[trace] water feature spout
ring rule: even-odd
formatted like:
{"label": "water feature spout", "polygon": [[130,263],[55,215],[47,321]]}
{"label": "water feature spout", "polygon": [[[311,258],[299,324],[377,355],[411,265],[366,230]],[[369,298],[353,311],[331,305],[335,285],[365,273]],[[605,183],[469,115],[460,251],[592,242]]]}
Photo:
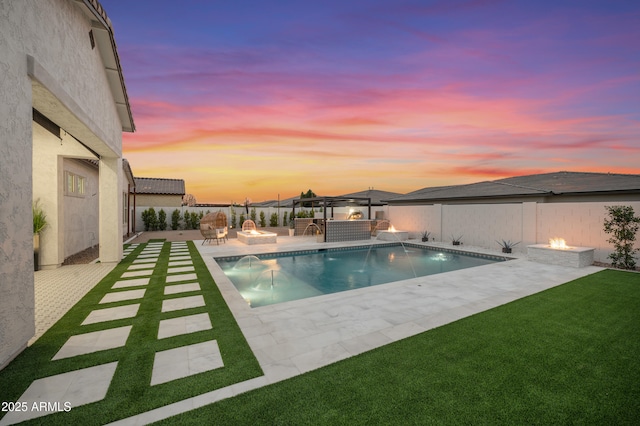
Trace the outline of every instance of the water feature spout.
{"label": "water feature spout", "polygon": [[263,269],[265,266],[262,262],[257,256],[252,255],[245,256],[236,262],[232,269],[247,269],[251,270],[254,266],[257,268]]}
{"label": "water feature spout", "polygon": [[322,233],[322,231],[320,227],[315,223],[311,222],[305,228],[302,234],[303,238],[309,227],[314,227],[317,229],[317,233],[323,234]]}
{"label": "water feature spout", "polygon": [[[399,237],[396,232],[391,232],[386,234],[391,235],[393,235],[401,245],[406,255],[410,265],[413,273],[417,279],[417,275],[409,254],[409,250],[406,249],[406,247],[403,242]],[[377,235],[376,239],[377,241],[378,237]]]}

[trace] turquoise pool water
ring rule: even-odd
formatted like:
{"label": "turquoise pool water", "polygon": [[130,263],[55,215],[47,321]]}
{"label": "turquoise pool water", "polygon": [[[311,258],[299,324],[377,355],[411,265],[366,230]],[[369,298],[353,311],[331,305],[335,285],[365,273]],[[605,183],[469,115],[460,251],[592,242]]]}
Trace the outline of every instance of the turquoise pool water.
{"label": "turquoise pool water", "polygon": [[393,243],[381,245],[278,253],[259,255],[224,257],[215,259],[224,272],[252,308],[277,303],[361,288],[493,263],[506,260],[500,257],[470,254],[457,251],[428,248],[419,245]]}

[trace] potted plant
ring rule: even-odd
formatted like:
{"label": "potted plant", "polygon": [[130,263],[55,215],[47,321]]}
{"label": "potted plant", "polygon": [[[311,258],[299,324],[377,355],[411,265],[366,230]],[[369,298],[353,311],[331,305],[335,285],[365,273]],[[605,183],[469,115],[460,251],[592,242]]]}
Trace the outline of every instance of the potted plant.
{"label": "potted plant", "polygon": [[512,248],[516,245],[520,243],[518,242],[512,242],[509,240],[504,240],[498,241],[496,240],[497,243],[501,245],[502,249],[502,253],[512,253]]}
{"label": "potted plant", "polygon": [[428,242],[431,233],[428,231],[426,230],[422,232],[422,242]]}
{"label": "potted plant", "polygon": [[294,236],[295,232],[295,223],[294,218],[291,218],[289,222],[289,236],[292,237]]}
{"label": "potted plant", "polygon": [[462,235],[456,237],[452,235],[452,244],[455,245],[461,245],[461,241]]}
{"label": "potted plant", "polygon": [[34,272],[39,270],[40,234],[47,225],[46,215],[39,203],[39,199],[32,205],[33,223],[33,234],[34,256]]}

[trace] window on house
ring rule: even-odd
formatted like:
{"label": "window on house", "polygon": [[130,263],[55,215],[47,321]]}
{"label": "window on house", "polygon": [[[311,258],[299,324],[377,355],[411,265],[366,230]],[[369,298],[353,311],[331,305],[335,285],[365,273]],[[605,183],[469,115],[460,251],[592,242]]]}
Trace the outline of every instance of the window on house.
{"label": "window on house", "polygon": [[65,171],[65,183],[66,181],[65,190],[65,195],[72,196],[80,197],[84,197],[86,192],[86,178],[68,171]]}

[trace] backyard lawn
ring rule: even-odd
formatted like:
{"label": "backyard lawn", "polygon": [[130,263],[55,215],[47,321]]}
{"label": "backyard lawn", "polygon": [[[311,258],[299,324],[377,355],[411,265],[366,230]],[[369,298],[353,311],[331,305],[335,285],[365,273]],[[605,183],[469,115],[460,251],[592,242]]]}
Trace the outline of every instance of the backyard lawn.
{"label": "backyard lawn", "polygon": [[[197,250],[192,242],[179,244],[154,241],[127,250],[128,255],[95,287],[39,339],[0,372],[0,401],[20,402],[22,394],[34,381],[96,366],[117,362],[117,367],[103,399],[31,420],[31,424],[103,424],[143,412],[262,375],[261,369]],[[160,352],[215,341],[225,366],[151,386],[156,357]],[[74,338],[102,331],[109,331],[130,327],[130,333],[124,345],[58,359],[54,356]],[[195,315],[210,317],[211,328],[161,337],[159,331],[163,322]],[[138,305],[136,315],[86,324],[86,320],[95,313]],[[197,306],[174,310],[165,310],[166,302],[177,302],[200,297],[205,303]],[[168,288],[193,285],[184,281],[197,281],[196,288],[187,288],[180,292],[166,292]],[[144,293],[134,298],[121,298],[132,291]],[[59,387],[63,380],[59,379],[44,388]],[[12,413],[0,412],[1,417]],[[165,369],[179,369],[177,365]],[[89,393],[86,386],[81,392]]]}
{"label": "backyard lawn", "polygon": [[165,420],[164,424],[398,424],[637,424],[640,412],[640,274],[620,271],[607,270],[488,311],[299,376]]}

